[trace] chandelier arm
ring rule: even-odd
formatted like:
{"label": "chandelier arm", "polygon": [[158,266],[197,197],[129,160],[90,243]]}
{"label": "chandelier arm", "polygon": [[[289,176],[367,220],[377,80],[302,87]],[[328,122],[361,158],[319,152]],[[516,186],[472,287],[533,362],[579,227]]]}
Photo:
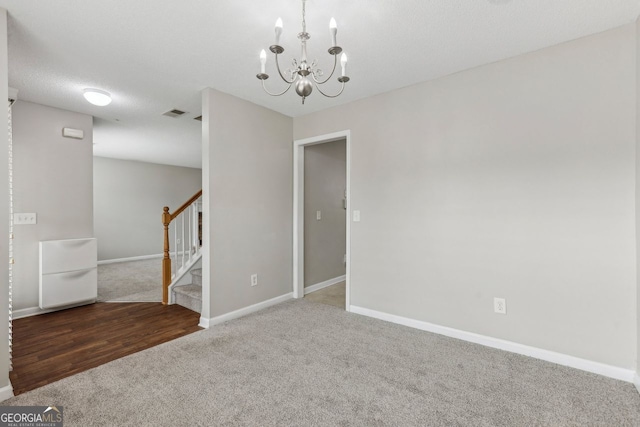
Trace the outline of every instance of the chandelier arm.
{"label": "chandelier arm", "polygon": [[312,73],[312,77],[315,83],[320,84],[324,84],[328,82],[330,80],[334,73],[336,69],[337,63],[337,55],[333,55],[334,57],[334,65],[331,74],[323,81],[318,81],[315,76],[315,73]]}
{"label": "chandelier arm", "polygon": [[324,96],[330,98],[335,98],[342,94],[342,93],[344,90],[345,86],[345,82],[342,82],[342,86],[340,91],[336,94],[334,95],[329,95],[324,93],[320,88],[318,84],[314,84],[317,90]]}
{"label": "chandelier arm", "polygon": [[290,81],[284,77],[284,76],[281,71],[278,60],[278,55],[276,52],[275,56],[275,60],[277,69],[279,74],[283,81],[284,81],[288,84],[292,85],[294,81],[295,83],[295,79],[294,79]]}
{"label": "chandelier arm", "polygon": [[294,82],[289,83],[288,87],[283,91],[279,93],[272,93],[268,90],[267,89],[265,84],[265,80],[262,80],[262,86],[265,92],[270,95],[273,96],[280,96],[284,94],[292,87],[293,83]]}

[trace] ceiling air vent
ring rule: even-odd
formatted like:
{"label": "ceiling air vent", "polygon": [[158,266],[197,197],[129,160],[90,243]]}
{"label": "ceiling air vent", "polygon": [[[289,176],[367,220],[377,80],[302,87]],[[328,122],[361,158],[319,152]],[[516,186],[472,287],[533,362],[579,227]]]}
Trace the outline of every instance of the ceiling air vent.
{"label": "ceiling air vent", "polygon": [[202,115],[199,116],[194,118],[194,120],[201,121],[202,121]]}
{"label": "ceiling air vent", "polygon": [[180,110],[176,109],[173,109],[169,111],[162,114],[165,116],[166,116],[174,118],[182,116],[184,113],[185,115],[185,111]]}

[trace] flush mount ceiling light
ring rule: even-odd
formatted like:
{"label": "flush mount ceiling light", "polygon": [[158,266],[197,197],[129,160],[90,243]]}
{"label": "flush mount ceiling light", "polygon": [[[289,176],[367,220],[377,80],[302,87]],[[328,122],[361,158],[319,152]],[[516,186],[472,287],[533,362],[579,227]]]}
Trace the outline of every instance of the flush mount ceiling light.
{"label": "flush mount ceiling light", "polygon": [[256,77],[262,81],[263,90],[272,96],[280,96],[286,93],[294,84],[298,95],[302,97],[302,101],[304,105],[305,98],[311,94],[314,85],[324,97],[335,98],[343,92],[345,84],[350,79],[346,75],[347,56],[343,53],[340,60],[342,68],[342,74],[337,80],[343,85],[336,95],[328,95],[321,90],[319,85],[327,83],[334,74],[338,60],[338,55],[342,52],[342,48],[337,45],[336,41],[337,27],[335,19],[331,18],[330,25],[330,30],[332,45],[327,51],[334,56],[334,64],[332,72],[326,79],[322,80],[323,71],[316,67],[316,60],[308,65],[307,58],[307,42],[310,38],[310,34],[306,32],[305,9],[306,0],[302,0],[302,32],[297,35],[301,45],[301,57],[299,62],[294,58],[292,62],[293,68],[288,70],[283,74],[279,66],[278,55],[283,53],[284,49],[280,44],[280,36],[282,32],[282,21],[279,17],[275,26],[275,44],[268,49],[275,54],[276,67],[281,78],[288,86],[285,90],[279,93],[271,93],[266,89],[265,81],[269,76],[266,72],[266,53],[264,49],[260,53],[261,71]]}
{"label": "flush mount ceiling light", "polygon": [[98,106],[105,106],[111,103],[112,100],[110,95],[108,92],[96,89],[88,88],[83,90],[83,95],[86,100],[92,104]]}

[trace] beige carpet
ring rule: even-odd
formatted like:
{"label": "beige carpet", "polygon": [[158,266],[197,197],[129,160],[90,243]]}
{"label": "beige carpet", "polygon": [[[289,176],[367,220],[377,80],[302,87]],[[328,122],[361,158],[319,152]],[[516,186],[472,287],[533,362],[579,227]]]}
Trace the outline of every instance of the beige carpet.
{"label": "beige carpet", "polygon": [[304,298],[308,301],[310,301],[330,305],[344,309],[345,309],[346,295],[346,282],[343,282],[324,288],[306,295]]}
{"label": "beige carpet", "polygon": [[577,370],[349,313],[332,306],[298,300],[284,303],[251,315],[169,342],[24,394],[3,403],[11,405],[64,405],[65,426],[581,426],[640,426],[640,397],[633,385]]}
{"label": "beige carpet", "polygon": [[162,302],[162,280],[161,259],[155,259],[98,265],[98,301],[103,302]]}

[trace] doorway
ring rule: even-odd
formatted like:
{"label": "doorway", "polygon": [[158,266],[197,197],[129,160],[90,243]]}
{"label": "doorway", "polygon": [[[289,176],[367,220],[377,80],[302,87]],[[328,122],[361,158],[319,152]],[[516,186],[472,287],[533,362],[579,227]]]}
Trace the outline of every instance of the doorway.
{"label": "doorway", "polygon": [[[349,219],[350,205],[350,133],[348,130],[294,141],[294,241],[293,292],[295,298],[302,298],[305,294],[318,293],[312,298],[326,300],[321,302],[336,301],[344,292],[344,309],[350,312],[350,223]],[[313,183],[305,182],[305,165],[311,171],[323,174],[323,178]],[[343,175],[332,172],[331,168],[338,172],[341,164],[344,169]]]}

